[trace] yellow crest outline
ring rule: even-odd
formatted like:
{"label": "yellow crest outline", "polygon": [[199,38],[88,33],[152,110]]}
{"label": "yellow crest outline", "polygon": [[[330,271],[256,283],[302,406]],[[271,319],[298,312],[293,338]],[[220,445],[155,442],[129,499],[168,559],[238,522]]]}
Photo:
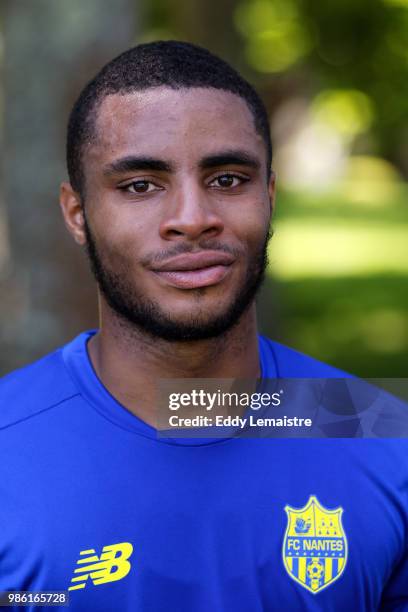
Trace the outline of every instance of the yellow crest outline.
{"label": "yellow crest outline", "polygon": [[[286,504],[284,509],[287,516],[287,524],[283,540],[282,549],[282,558],[285,569],[291,579],[298,583],[304,588],[314,595],[320,592],[328,586],[332,584],[342,576],[346,567],[348,559],[348,542],[342,521],[342,515],[344,511],[343,507],[339,506],[333,509],[328,509],[320,503],[316,495],[311,495],[303,508],[295,508]],[[323,514],[329,516],[336,516],[338,523],[338,527],[341,533],[341,537],[344,542],[344,561],[337,574],[326,581],[322,585],[317,588],[313,589],[304,581],[298,578],[293,572],[285,552],[286,545],[291,526],[291,517],[298,515],[302,515],[315,507]],[[322,561],[322,557],[318,559],[310,555],[311,560]]]}

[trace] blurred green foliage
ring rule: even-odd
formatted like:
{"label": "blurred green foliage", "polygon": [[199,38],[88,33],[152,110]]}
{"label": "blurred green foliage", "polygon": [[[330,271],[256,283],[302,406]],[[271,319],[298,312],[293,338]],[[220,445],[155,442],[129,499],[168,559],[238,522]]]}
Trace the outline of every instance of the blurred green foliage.
{"label": "blurred green foliage", "polygon": [[311,278],[282,282],[278,291],[280,323],[278,330],[266,316],[262,317],[262,331],[303,352],[361,377],[406,377],[406,365],[408,358],[406,299],[407,276],[377,274],[363,277]]}
{"label": "blurred green foliage", "polygon": [[250,2],[245,1],[238,6],[235,15],[235,22],[238,29],[246,41],[246,56],[249,64],[259,71],[264,72],[280,72],[286,70],[293,64],[309,53],[313,46],[313,31],[302,18],[302,11],[300,5],[292,0],[251,0]]}
{"label": "blurred green foliage", "polygon": [[[363,93],[375,114],[375,120],[371,127],[371,146],[376,154],[380,154],[391,160],[408,174],[406,141],[408,137],[408,2],[404,0],[332,0],[326,3],[319,0],[242,0],[238,5],[233,19],[244,41],[245,56],[250,66],[257,72],[268,73],[277,86],[282,83],[282,76],[291,80],[291,89],[308,92],[312,94],[324,89],[351,89]],[[362,143],[356,142],[357,148]]]}

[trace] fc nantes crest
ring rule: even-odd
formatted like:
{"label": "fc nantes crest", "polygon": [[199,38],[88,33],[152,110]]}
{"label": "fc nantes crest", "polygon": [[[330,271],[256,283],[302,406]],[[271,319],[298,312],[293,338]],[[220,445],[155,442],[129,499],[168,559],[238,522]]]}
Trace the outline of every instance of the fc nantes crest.
{"label": "fc nantes crest", "polygon": [[285,510],[287,514],[288,522],[283,544],[283,559],[286,570],[293,579],[314,594],[319,592],[339,578],[342,574],[346,566],[348,553],[346,536],[341,522],[342,508],[340,507],[330,510],[323,507],[315,496],[311,496],[304,508],[298,509],[286,506]]}

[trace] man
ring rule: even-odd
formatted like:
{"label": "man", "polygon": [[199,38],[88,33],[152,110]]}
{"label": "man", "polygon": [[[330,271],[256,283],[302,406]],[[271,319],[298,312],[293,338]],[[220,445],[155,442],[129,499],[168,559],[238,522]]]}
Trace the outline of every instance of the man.
{"label": "man", "polygon": [[40,361],[6,377],[1,384],[0,583],[1,590],[68,591],[72,611],[249,612],[291,610],[408,610],[407,513],[408,477],[405,442],[392,440],[198,439],[159,438],[155,429],[158,379],[225,378],[339,377],[341,372],[257,335],[254,298],[264,274],[274,191],[268,121],[264,106],[250,85],[229,66],[205,50],[186,43],[168,41],[137,46],[110,62],[82,92],[69,118],[67,154],[70,182],[61,184],[61,207],[68,230],[79,245],[86,247],[99,290],[100,330],[86,332]]}

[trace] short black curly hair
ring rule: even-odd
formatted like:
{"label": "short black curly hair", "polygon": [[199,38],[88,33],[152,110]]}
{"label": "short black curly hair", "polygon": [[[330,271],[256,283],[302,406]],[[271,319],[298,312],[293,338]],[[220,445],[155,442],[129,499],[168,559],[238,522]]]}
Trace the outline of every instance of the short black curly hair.
{"label": "short black curly hair", "polygon": [[185,42],[169,40],[140,44],[124,52],[105,65],[100,71],[83,89],[74,105],[69,117],[67,135],[66,154],[68,174],[73,189],[84,196],[85,178],[83,168],[83,155],[86,143],[91,142],[95,135],[95,124],[98,108],[106,95],[118,93],[122,94],[162,86],[166,86],[173,89],[201,87],[208,87],[232,92],[245,100],[253,116],[256,131],[262,136],[266,146],[267,168],[269,173],[272,159],[272,149],[268,116],[264,105],[254,88],[227,63],[204,48]]}

